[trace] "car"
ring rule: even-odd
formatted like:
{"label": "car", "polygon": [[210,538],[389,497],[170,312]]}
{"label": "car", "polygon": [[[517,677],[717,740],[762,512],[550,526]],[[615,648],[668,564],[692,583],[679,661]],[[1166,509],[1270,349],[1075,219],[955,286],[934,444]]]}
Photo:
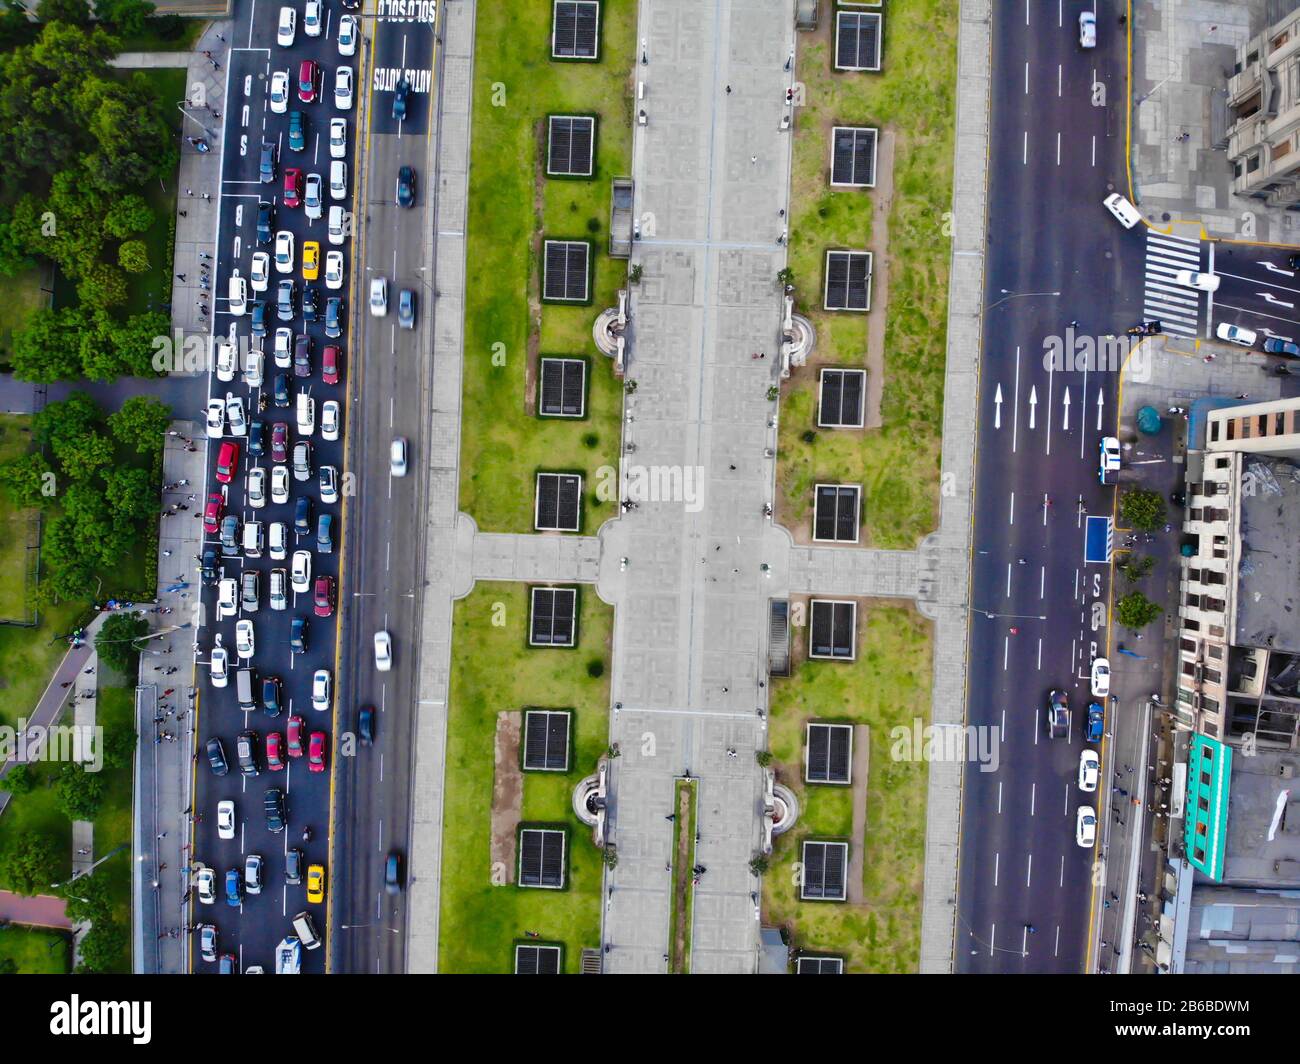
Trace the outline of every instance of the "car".
{"label": "car", "polygon": [[1070,723],[1071,717],[1068,704],[1068,696],[1065,691],[1054,689],[1049,692],[1049,698],[1047,710],[1047,724],[1049,737],[1053,739],[1062,738],[1069,739]]}
{"label": "car", "polygon": [[1175,283],[1207,292],[1214,292],[1218,290],[1221,282],[1220,275],[1189,270],[1180,270],[1175,272]]}
{"label": "car", "polygon": [[392,660],[392,648],[390,634],[385,630],[380,630],[374,634],[374,648],[375,666],[378,671],[386,672],[391,670]]}
{"label": "car", "polygon": [[1091,743],[1100,743],[1103,737],[1105,726],[1103,705],[1097,702],[1093,702],[1089,704],[1085,725],[1085,741]]}
{"label": "car", "polygon": [[266,251],[256,251],[252,256],[248,281],[252,291],[260,293],[266,291],[269,285],[270,257]]}
{"label": "car", "polygon": [[270,717],[275,718],[281,713],[283,706],[282,682],[279,676],[263,677],[262,684],[262,703],[265,713]]}
{"label": "car", "polygon": [[1096,792],[1099,781],[1100,763],[1099,755],[1094,750],[1084,749],[1080,755],[1078,771],[1078,787],[1085,792]]}
{"label": "car", "polygon": [[[286,207],[294,208],[302,205],[303,187],[303,170],[296,168],[287,168],[284,174],[283,189],[283,202]],[[277,269],[281,272],[287,272],[281,267],[277,254]],[[290,243],[291,254],[292,258],[292,243]],[[292,268],[292,261],[289,267]]]}
{"label": "car", "polygon": [[305,131],[305,117],[304,112],[297,110],[291,110],[288,115],[289,120],[288,127],[288,144],[291,151],[299,152],[304,151],[306,146]]}
{"label": "car", "polygon": [[410,90],[408,80],[404,77],[395,85],[392,106],[392,119],[399,121],[404,120],[407,115],[407,107]]}
{"label": "car", "polygon": [[329,243],[334,246],[343,245],[350,234],[350,217],[342,206],[332,205],[329,209],[327,231]]}
{"label": "car", "polygon": [[1104,699],[1109,695],[1110,683],[1110,667],[1108,659],[1101,657],[1096,657],[1092,663],[1090,673],[1090,688],[1093,698]]}
{"label": "car", "polygon": [[387,279],[383,277],[375,277],[371,279],[369,305],[372,316],[381,317],[386,316],[388,308],[388,292]]}
{"label": "car", "polygon": [[335,117],[330,119],[329,126],[329,154],[331,159],[343,159],[346,155],[347,133],[347,118]]}
{"label": "car", "polygon": [[215,962],[217,958],[217,949],[218,935],[217,928],[211,924],[204,924],[199,926],[199,946],[202,959],[207,962]]}
{"label": "car", "polygon": [[324,441],[335,441],[339,439],[340,433],[340,424],[341,412],[340,403],[336,400],[331,399],[324,402],[322,406],[321,417],[321,436]]}
{"label": "car", "polygon": [[271,443],[271,458],[274,463],[283,463],[287,461],[288,455],[288,425],[284,422],[276,422],[272,424]]}
{"label": "car", "polygon": [[334,105],[337,110],[347,111],[351,109],[353,96],[353,72],[351,66],[339,66],[335,71],[334,94]]}
{"label": "car", "polygon": [[[217,553],[212,547],[206,547],[202,552],[200,563],[200,570],[202,582],[206,586],[216,586],[222,570],[218,569]],[[207,522],[205,518],[204,527],[207,532]]]}
{"label": "car", "polygon": [[280,321],[292,321],[296,315],[296,281],[289,279],[284,279],[279,282],[277,290],[277,316]]}
{"label": "car", "polygon": [[246,491],[246,499],[250,508],[264,508],[267,502],[266,489],[266,471],[261,468],[254,468],[249,470]]}
{"label": "car", "polygon": [[331,465],[322,465],[318,471],[318,486],[321,503],[333,504],[338,502],[337,477],[337,468]]}
{"label": "car", "polygon": [[207,905],[214,904],[216,900],[216,875],[215,870],[206,866],[200,866],[195,875],[195,889],[200,903]]}
{"label": "car", "polygon": [[399,326],[403,329],[414,329],[416,322],[416,296],[414,291],[410,289],[401,289],[399,293],[398,310],[398,318]]}
{"label": "car", "polygon": [[236,648],[238,657],[245,660],[251,659],[255,652],[255,636],[252,619],[242,618],[236,622],[235,634],[236,638]]}
{"label": "car", "polygon": [[316,551],[321,554],[328,554],[333,552],[333,540],[332,536],[333,522],[333,515],[326,513],[320,515],[317,523],[316,542]]}
{"label": "car", "polygon": [[289,368],[291,364],[291,347],[293,335],[293,331],[290,327],[281,326],[276,328],[273,341],[273,358],[276,366],[280,368]]}
{"label": "car", "polygon": [[282,373],[276,375],[273,387],[273,402],[276,407],[287,407],[290,401],[289,386],[289,378],[287,374]]}
{"label": "car", "polygon": [[1238,326],[1225,322],[1220,322],[1216,328],[1216,337],[1221,340],[1248,348],[1255,346],[1258,338],[1256,332],[1250,329]]}
{"label": "car", "polygon": [[223,557],[233,557],[238,556],[240,549],[239,539],[240,531],[240,522],[238,517],[228,513],[222,520],[219,533],[221,544],[221,549]]}
{"label": "car", "polygon": [[[270,579],[269,600],[271,609],[275,611],[287,610],[288,602],[286,591],[288,585],[286,572],[284,568],[273,568],[270,573]],[[284,527],[282,522],[275,522],[282,531]],[[280,551],[283,557],[283,543],[281,542]]]}
{"label": "car", "polygon": [[1080,847],[1089,848],[1095,845],[1097,824],[1095,810],[1089,806],[1080,806],[1076,813],[1076,842]]}
{"label": "car", "polygon": [[315,285],[305,285],[303,290],[301,310],[304,322],[313,323],[317,320],[318,310],[318,292]]}
{"label": "car", "polygon": [[290,575],[292,589],[295,593],[306,594],[310,588],[311,570],[311,553],[306,550],[298,550],[293,552]]}
{"label": "car", "polygon": [[284,829],[286,820],[283,791],[278,788],[269,788],[264,794],[264,809],[265,821],[267,830],[273,833],[281,833]]}
{"label": "car", "polygon": [[262,892],[264,869],[263,858],[257,854],[250,854],[245,857],[244,870],[244,889],[248,895],[258,895]]}
{"label": "car", "polygon": [[1263,348],[1266,353],[1296,358],[1300,358],[1300,346],[1290,341],[1275,337],[1267,337],[1263,344]]}
{"label": "car", "polygon": [[1103,201],[1104,205],[1125,228],[1132,229],[1141,219],[1141,215],[1130,201],[1117,192],[1109,194]]}
{"label": "car", "polygon": [[348,193],[347,170],[346,162],[339,160],[330,162],[329,180],[330,199],[339,200],[345,199]]}
{"label": "car", "polygon": [[331,679],[329,671],[324,669],[318,669],[313,673],[312,688],[312,708],[318,712],[326,712],[330,709]]}
{"label": "car", "polygon": [[208,401],[206,422],[208,439],[219,439],[224,433],[225,403],[222,399],[212,399]]}
{"label": "car", "polygon": [[307,175],[303,200],[303,206],[306,217],[310,220],[316,220],[321,217],[323,208],[323,182],[320,174],[312,172]]}
{"label": "car", "polygon": [[229,767],[223,745],[220,738],[215,736],[209,738],[204,746],[212,773],[219,777],[228,775]]}
{"label": "car", "polygon": [[231,840],[235,838],[236,828],[235,806],[233,800],[226,799],[218,802],[216,810],[217,818],[217,829],[218,837],[223,840]]}
{"label": "car", "polygon": [[315,431],[315,400],[305,391],[300,391],[297,396],[297,422],[296,426],[299,437],[308,437]]}
{"label": "car", "polygon": [[408,466],[407,461],[408,445],[406,437],[395,437],[390,444],[390,474],[394,477],[402,477],[406,475]]}
{"label": "car", "polygon": [[259,774],[257,751],[258,735],[249,729],[239,733],[236,741],[237,759],[241,772],[245,776],[254,777]]}
{"label": "car", "polygon": [[282,47],[289,47],[294,44],[296,33],[296,7],[286,5],[280,8],[277,32],[277,44]]}
{"label": "car", "polygon": [[321,0],[306,0],[303,23],[305,33],[311,37],[319,37],[322,31],[322,9]]}
{"label": "car", "polygon": [[264,336],[266,332],[266,305],[264,301],[256,300],[250,306],[250,333],[255,336]]}
{"label": "car", "polygon": [[326,299],[325,314],[324,331],[327,338],[337,338],[341,336],[341,329],[343,313],[343,301],[341,297],[335,296]]}
{"label": "car", "polygon": [[298,97],[301,102],[306,103],[315,102],[318,96],[318,87],[321,81],[321,72],[315,61],[307,58],[300,63],[298,78]]}
{"label": "car", "polygon": [[335,602],[335,584],[332,576],[318,576],[315,581],[313,599],[315,616],[324,618],[333,615]]}
{"label": "car", "polygon": [[238,611],[238,583],[233,577],[221,579],[218,583],[217,614],[219,619],[236,615]]}
{"label": "car", "polygon": [[336,385],[339,380],[340,346],[331,344],[324,347],[322,354],[322,382],[329,385]]}
{"label": "car", "polygon": [[290,636],[290,648],[292,654],[301,654],[306,653],[309,628],[309,623],[306,617],[294,617],[291,623]]}
{"label": "car", "polygon": [[230,434],[236,436],[245,436],[247,431],[247,423],[245,415],[243,399],[232,395],[228,393],[225,401],[226,405],[226,416],[229,423]]}
{"label": "car", "polygon": [[326,770],[327,748],[327,742],[326,733],[319,731],[311,732],[309,740],[308,755],[308,768],[310,773],[322,773]]}
{"label": "car", "polygon": [[240,273],[238,269],[234,269],[228,281],[228,308],[231,315],[242,316],[247,312],[247,294],[248,290],[246,280]]}
{"label": "car", "polygon": [[230,441],[225,441],[220,446],[216,463],[215,476],[217,481],[224,484],[231,483],[238,469],[239,451],[238,445]]}
{"label": "car", "polygon": [[262,420],[250,420],[247,449],[250,456],[261,457],[264,453],[264,426]]}
{"label": "car", "polygon": [[285,864],[286,870],[285,877],[286,885],[296,886],[302,884],[303,855],[301,849],[291,848],[286,851],[286,859]]}
{"label": "car", "polygon": [[409,208],[415,204],[415,169],[407,164],[399,168],[396,181],[395,194],[396,204],[400,207]]}
{"label": "car", "polygon": [[276,271],[284,276],[290,274],[294,271],[295,257],[295,251],[294,234],[287,230],[282,230],[276,234],[275,247],[275,261]]}
{"label": "car", "polygon": [[402,890],[402,862],[400,852],[391,850],[385,861],[384,881],[386,893],[394,896]]}
{"label": "car", "polygon": [[275,204],[268,202],[259,202],[258,209],[256,232],[257,245],[269,244],[273,240],[276,212]]}
{"label": "car", "polygon": [[310,533],[312,511],[311,498],[306,495],[298,496],[295,505],[294,530],[296,535],[303,536]]}
{"label": "car", "polygon": [[214,371],[218,380],[224,383],[233,382],[237,366],[235,346],[225,341],[218,341],[215,348],[214,365]]}
{"label": "car", "polygon": [[293,356],[293,369],[295,378],[303,378],[308,377],[312,374],[311,358],[313,342],[310,336],[306,334],[300,334],[295,337]]}
{"label": "car", "polygon": [[283,771],[286,766],[283,749],[283,738],[279,732],[273,732],[268,734],[266,741],[266,754],[268,771]]}
{"label": "car", "polygon": [[239,974],[238,969],[238,959],[235,954],[227,953],[219,955],[218,962],[218,974],[223,975],[228,975]]}
{"label": "car", "polygon": [[331,250],[326,254],[325,263],[325,285],[328,290],[338,290],[342,288],[344,279],[344,260],[343,253],[338,250]]}
{"label": "car", "polygon": [[[270,522],[268,533],[268,548],[271,559],[276,560],[284,560],[287,556],[287,540],[286,527],[283,521]],[[283,486],[284,498],[278,501],[284,502],[288,500],[288,477],[286,468]],[[274,597],[275,572],[283,573],[283,569],[272,571],[272,596]],[[274,500],[274,471],[273,473],[273,502]]]}
{"label": "car", "polygon": [[1079,44],[1082,49],[1092,49],[1096,47],[1097,41],[1097,34],[1096,13],[1091,10],[1085,10],[1080,13],[1078,21],[1079,25]]}
{"label": "car", "polygon": [[1101,438],[1099,449],[1099,479],[1104,486],[1114,483],[1121,466],[1121,450],[1118,438],[1111,436]]}
{"label": "car", "polygon": [[318,241],[311,240],[303,242],[302,275],[304,280],[317,280],[320,273],[320,245]]}
{"label": "car", "polygon": [[351,57],[355,55],[358,37],[358,25],[356,17],[346,13],[340,17],[337,35],[337,46],[340,56]]}
{"label": "car", "polygon": [[363,745],[372,745],[374,738],[374,731],[375,711],[373,706],[362,706],[358,713],[357,731]]}
{"label": "car", "polygon": [[274,182],[277,172],[277,162],[278,154],[276,142],[262,142],[259,158],[259,178],[261,183],[266,184]]}
{"label": "car", "polygon": [[289,82],[289,74],[287,70],[273,72],[269,86],[269,103],[271,112],[277,114],[283,114],[287,112],[290,95]]}
{"label": "car", "polygon": [[287,756],[294,759],[302,757],[304,752],[303,743],[303,738],[305,727],[305,722],[301,716],[291,715],[286,722],[286,748]]}
{"label": "car", "polygon": [[307,884],[306,895],[308,904],[323,904],[325,891],[325,878],[324,867],[319,864],[311,864],[307,871]]}
{"label": "car", "polygon": [[305,482],[311,479],[313,474],[312,457],[312,450],[310,442],[305,440],[300,440],[294,444],[292,456],[292,465],[294,480],[301,482]]}

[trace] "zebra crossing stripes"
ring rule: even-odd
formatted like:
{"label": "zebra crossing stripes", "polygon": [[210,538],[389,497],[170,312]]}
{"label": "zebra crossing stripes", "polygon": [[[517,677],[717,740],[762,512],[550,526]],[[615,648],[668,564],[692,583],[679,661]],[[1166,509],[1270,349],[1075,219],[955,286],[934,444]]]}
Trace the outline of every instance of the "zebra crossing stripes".
{"label": "zebra crossing stripes", "polygon": [[1201,270],[1199,241],[1173,236],[1161,235],[1148,229],[1145,263],[1144,320],[1160,319],[1165,333],[1193,338],[1198,336],[1199,292],[1176,283],[1175,274],[1181,270]]}

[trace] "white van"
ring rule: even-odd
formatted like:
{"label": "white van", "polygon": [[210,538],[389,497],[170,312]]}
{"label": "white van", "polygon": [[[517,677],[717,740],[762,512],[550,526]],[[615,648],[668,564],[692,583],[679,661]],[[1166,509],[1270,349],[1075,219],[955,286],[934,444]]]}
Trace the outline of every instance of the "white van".
{"label": "white van", "polygon": [[244,524],[242,536],[243,548],[246,557],[251,559],[262,557],[264,542],[262,521],[249,521]]}
{"label": "white van", "polygon": [[344,208],[338,205],[334,205],[329,208],[328,221],[328,240],[331,245],[343,245],[347,237],[348,215]]}
{"label": "white van", "polygon": [[254,689],[256,685],[255,676],[252,669],[248,668],[237,669],[236,678],[237,696],[240,708],[244,711],[251,711],[255,709]]}
{"label": "white van", "polygon": [[1119,193],[1111,193],[1103,202],[1106,207],[1125,228],[1131,229],[1141,221],[1141,216],[1132,203]]}
{"label": "white van", "polygon": [[301,390],[296,395],[297,413],[297,432],[299,436],[311,436],[315,428],[315,399]]}
{"label": "white van", "polygon": [[253,337],[253,341],[244,356],[243,373],[243,382],[250,388],[260,388],[263,382],[263,374],[264,358],[259,337]]}
{"label": "white van", "polygon": [[293,928],[303,946],[308,949],[317,949],[321,944],[321,940],[317,933],[309,912],[303,910],[293,918]]}

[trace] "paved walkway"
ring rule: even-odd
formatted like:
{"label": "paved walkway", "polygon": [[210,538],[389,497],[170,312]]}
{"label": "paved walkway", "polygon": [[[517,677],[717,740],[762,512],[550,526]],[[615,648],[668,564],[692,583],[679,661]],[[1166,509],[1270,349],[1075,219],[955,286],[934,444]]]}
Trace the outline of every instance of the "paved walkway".
{"label": "paved walkway", "polygon": [[7,891],[0,891],[0,920],[18,924],[71,930],[72,924],[66,914],[66,901],[61,898],[46,895],[24,896]]}

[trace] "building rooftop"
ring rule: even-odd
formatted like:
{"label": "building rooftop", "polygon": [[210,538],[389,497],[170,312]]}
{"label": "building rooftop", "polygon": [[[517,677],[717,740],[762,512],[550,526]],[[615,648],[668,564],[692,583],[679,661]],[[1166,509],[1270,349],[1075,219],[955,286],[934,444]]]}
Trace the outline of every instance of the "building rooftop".
{"label": "building rooftop", "polygon": [[[1300,755],[1265,750],[1246,757],[1239,750],[1232,763],[1223,884],[1243,887],[1268,887],[1289,888],[1300,900],[1300,788],[1295,777],[1300,774]],[[1269,835],[1280,801],[1286,801],[1285,813],[1271,841]]]}
{"label": "building rooftop", "polygon": [[1300,652],[1300,553],[1295,548],[1296,529],[1300,527],[1300,467],[1290,460],[1250,455],[1243,458],[1239,498],[1241,549],[1239,564],[1234,644]]}
{"label": "building rooftop", "polygon": [[1206,885],[1193,887],[1185,949],[1181,971],[1185,974],[1300,974],[1300,891],[1254,890]]}

